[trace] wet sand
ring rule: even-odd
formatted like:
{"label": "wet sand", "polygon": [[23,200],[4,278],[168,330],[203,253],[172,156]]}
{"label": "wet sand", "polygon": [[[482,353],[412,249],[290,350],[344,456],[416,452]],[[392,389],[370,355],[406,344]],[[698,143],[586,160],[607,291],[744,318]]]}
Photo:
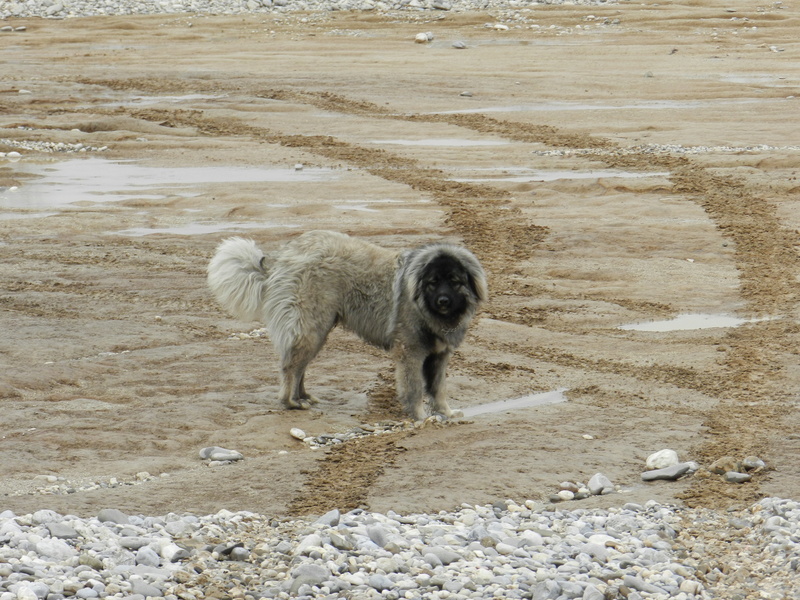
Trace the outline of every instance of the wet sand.
{"label": "wet sand", "polygon": [[[277,515],[366,506],[375,511],[432,511],[500,499],[546,499],[564,479],[586,482],[596,471],[606,474],[622,491],[571,505],[606,506],[649,499],[716,507],[744,505],[767,495],[800,496],[798,261],[800,218],[797,175],[800,159],[793,123],[798,112],[797,9],[789,7],[734,8],[718,1],[667,5],[541,6],[507,31],[496,30],[491,14],[407,13],[390,16],[342,13],[241,17],[115,17],[66,20],[16,19],[28,29],[0,36],[5,62],[0,89],[0,151],[20,151],[20,161],[0,160],[0,380],[3,507],[19,513],[45,508],[87,516],[106,506],[147,514],[248,510]],[[401,417],[393,396],[392,364],[387,355],[338,330],[308,372],[308,388],[322,400],[317,411],[285,412],[278,408],[276,358],[267,338],[245,335],[261,325],[234,321],[222,312],[205,288],[205,266],[221,238],[247,234],[268,250],[309,229],[334,229],[398,249],[442,238],[469,245],[489,272],[491,299],[451,364],[450,405],[475,414],[458,423],[366,439],[314,452],[288,434],[295,426],[314,436]],[[667,446],[704,466],[724,455],[759,455],[769,467],[747,484],[732,486],[704,472],[677,482],[641,483],[646,456]],[[647,332],[620,327],[699,313],[747,320],[738,326]],[[481,405],[562,389],[567,401],[478,415]],[[196,454],[211,444],[239,450],[244,462],[208,469]],[[85,145],[85,153],[41,152],[41,141]],[[46,475],[60,477],[75,493],[48,495]],[[413,43],[420,30],[436,33],[432,44]],[[126,485],[86,488],[114,477]]]}

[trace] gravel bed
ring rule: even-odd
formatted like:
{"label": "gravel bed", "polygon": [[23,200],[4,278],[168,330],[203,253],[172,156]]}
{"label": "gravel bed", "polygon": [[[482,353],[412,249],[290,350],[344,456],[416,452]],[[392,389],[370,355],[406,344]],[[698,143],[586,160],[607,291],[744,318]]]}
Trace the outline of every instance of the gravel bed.
{"label": "gravel bed", "polygon": [[352,598],[379,599],[418,598],[442,599],[513,598],[602,600],[606,598],[689,600],[695,598],[796,598],[800,587],[800,503],[769,497],[746,509],[724,513],[700,509],[687,509],[650,502],[606,510],[563,510],[531,501],[520,504],[509,501],[487,506],[462,505],[457,511],[415,515],[383,514],[356,510],[343,514],[334,510],[320,517],[279,520],[253,513],[223,511],[207,516],[170,514],[159,517],[129,515],[115,509],[102,509],[95,518],[80,518],[43,510],[27,515],[0,512],[0,600],[59,600],[63,598],[159,598],[193,600],[204,598]]}
{"label": "gravel bed", "polygon": [[613,4],[617,2],[602,0],[374,0],[106,0],[102,2],[91,0],[20,0],[0,2],[0,18],[19,17],[68,18],[90,16],[171,14],[190,13],[208,15],[233,15],[250,13],[340,11],[370,11],[385,12],[402,10],[409,11],[452,11],[456,12],[483,11],[498,9],[521,10],[538,5],[582,5],[591,6]]}

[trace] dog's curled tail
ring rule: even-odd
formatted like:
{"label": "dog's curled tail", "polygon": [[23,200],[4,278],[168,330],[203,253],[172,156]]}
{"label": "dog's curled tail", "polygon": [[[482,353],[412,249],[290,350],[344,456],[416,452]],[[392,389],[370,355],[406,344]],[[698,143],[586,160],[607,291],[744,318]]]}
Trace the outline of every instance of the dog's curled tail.
{"label": "dog's curled tail", "polygon": [[242,320],[253,320],[264,321],[263,303],[268,275],[267,269],[263,263],[264,253],[258,248],[253,240],[237,237],[224,240],[219,246],[207,269],[207,282],[213,294],[222,307],[235,317]]}

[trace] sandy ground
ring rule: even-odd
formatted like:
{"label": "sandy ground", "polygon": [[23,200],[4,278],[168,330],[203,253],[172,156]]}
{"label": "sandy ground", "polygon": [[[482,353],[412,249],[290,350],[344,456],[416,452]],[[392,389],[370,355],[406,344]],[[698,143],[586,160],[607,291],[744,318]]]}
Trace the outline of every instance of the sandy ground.
{"label": "sandy ground", "polygon": [[[800,5],[685,2],[535,7],[503,31],[492,14],[408,13],[213,17],[171,16],[8,21],[27,30],[0,34],[0,139],[76,143],[106,150],[74,154],[27,151],[18,162],[0,159],[0,494],[0,508],[23,512],[46,508],[87,516],[108,505],[136,513],[213,512],[223,508],[283,515],[365,506],[375,510],[432,511],[504,499],[546,499],[565,480],[584,480],[603,471],[622,492],[574,503],[574,508],[656,500],[717,507],[746,504],[766,495],[800,498],[799,328],[800,162],[797,121],[800,114]],[[451,364],[450,404],[457,409],[568,387],[566,403],[482,415],[446,426],[369,438],[327,451],[310,449],[288,435],[293,426],[315,435],[398,417],[389,357],[339,330],[309,371],[309,388],[322,399],[319,410],[283,412],[277,405],[277,362],[267,339],[232,337],[260,326],[231,319],[215,304],[205,286],[205,266],[220,239],[244,232],[268,250],[309,229],[334,229],[397,248],[443,238],[468,244],[489,271],[491,299]],[[667,446],[705,466],[723,455],[759,455],[769,466],[746,484],[732,486],[705,472],[677,482],[641,483],[645,457]],[[621,330],[619,326],[698,313],[769,319],[734,327],[656,332]],[[227,467],[208,468],[197,451],[211,444],[239,450],[247,459]],[[48,495],[42,474],[59,476],[75,493]],[[113,477],[126,484],[87,491],[81,486]],[[702,148],[690,153],[657,153],[651,145]],[[435,33],[430,44],[413,43],[423,30]],[[155,478],[135,482],[142,470]]]}

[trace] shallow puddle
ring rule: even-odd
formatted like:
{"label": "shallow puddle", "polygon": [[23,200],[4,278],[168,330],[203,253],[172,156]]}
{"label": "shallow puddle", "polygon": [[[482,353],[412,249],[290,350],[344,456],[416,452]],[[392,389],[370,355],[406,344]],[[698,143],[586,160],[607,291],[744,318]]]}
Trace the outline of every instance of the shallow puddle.
{"label": "shallow puddle", "polygon": [[654,110],[702,108],[724,104],[747,104],[780,101],[784,99],[772,99],[740,98],[738,99],[725,99],[686,101],[672,101],[668,100],[658,101],[638,101],[620,105],[604,104],[595,104],[564,102],[545,102],[533,104],[498,106],[491,106],[427,113],[428,114],[466,114],[500,112],[545,112],[568,111],[617,110]]}
{"label": "shallow puddle", "polygon": [[668,172],[632,172],[610,169],[584,170],[537,170],[520,168],[518,169],[505,169],[491,177],[457,177],[452,180],[459,182],[491,182],[496,181],[524,183],[534,181],[540,182],[567,179],[629,178],[668,176]]}
{"label": "shallow puddle", "polygon": [[145,166],[132,161],[118,162],[96,157],[44,163],[17,162],[14,169],[40,176],[17,188],[0,191],[0,208],[62,208],[77,202],[97,203],[147,198],[157,200],[176,195],[188,197],[199,193],[198,185],[213,183],[258,182],[306,182],[330,180],[339,176],[334,170],[319,168],[266,168],[226,166],[218,167],[159,167]]}
{"label": "shallow puddle", "polygon": [[136,96],[122,100],[105,102],[102,106],[128,106],[132,105],[141,106],[146,106],[167,103],[173,104],[185,102],[195,102],[199,100],[214,100],[227,97],[223,95],[190,94],[185,95],[163,96]]}
{"label": "shallow puddle", "polygon": [[467,408],[462,410],[464,418],[469,418],[480,415],[487,414],[491,414],[561,403],[567,401],[567,397],[564,394],[569,388],[561,388],[553,391],[542,393],[529,395],[514,399],[503,400]]}
{"label": "shallow puddle", "polygon": [[365,212],[378,212],[379,209],[371,206],[375,204],[396,204],[402,201],[391,199],[383,199],[381,200],[369,200],[361,201],[349,200],[342,204],[333,205],[333,208],[339,210]]}
{"label": "shallow puddle", "polygon": [[500,140],[476,140],[457,138],[427,138],[418,140],[404,139],[376,140],[372,140],[371,143],[376,144],[390,144],[395,145],[418,146],[449,147],[492,146],[497,146],[506,145],[511,142]]}
{"label": "shallow puddle", "polygon": [[134,228],[113,232],[115,235],[119,235],[137,237],[159,234],[181,235],[183,236],[217,234],[216,233],[243,231],[250,229],[291,228],[299,227],[299,225],[292,225],[260,222],[258,223],[237,223],[215,224],[190,223],[185,225],[172,227],[160,228]]}
{"label": "shallow puddle", "polygon": [[701,314],[683,314],[669,320],[637,323],[621,326],[617,329],[633,331],[663,332],[715,328],[737,327],[744,324],[770,320],[770,317],[746,319],[727,315]]}

